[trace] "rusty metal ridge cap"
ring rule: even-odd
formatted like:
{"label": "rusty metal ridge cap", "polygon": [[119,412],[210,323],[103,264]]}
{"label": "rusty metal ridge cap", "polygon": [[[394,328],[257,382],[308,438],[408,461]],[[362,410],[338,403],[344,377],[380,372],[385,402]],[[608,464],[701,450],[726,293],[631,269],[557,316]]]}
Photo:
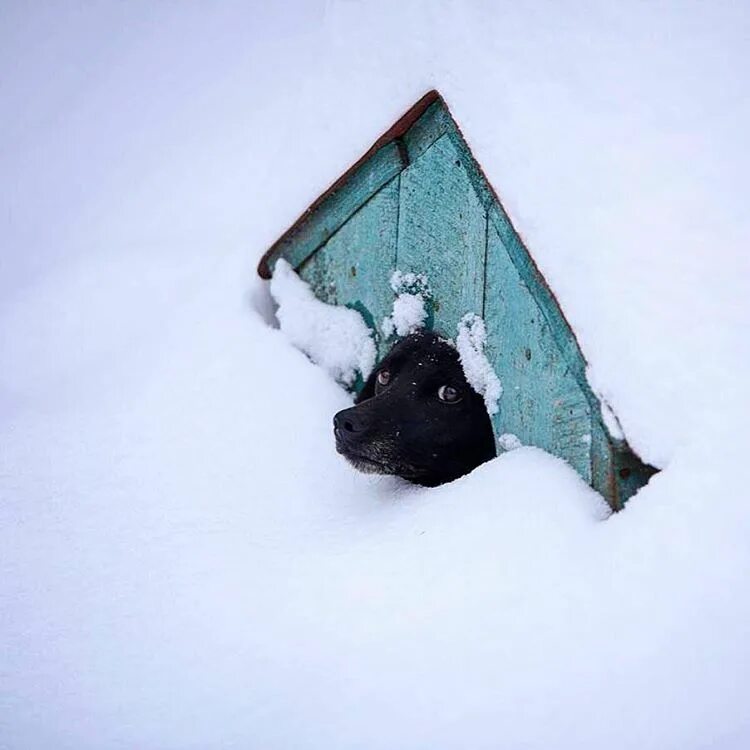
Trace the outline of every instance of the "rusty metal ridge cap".
{"label": "rusty metal ridge cap", "polygon": [[269,265],[270,258],[280,247],[296,233],[313,212],[314,213],[327,198],[338,190],[348,181],[352,174],[366,162],[379,150],[388,144],[401,138],[414,124],[432,104],[438,101],[445,105],[443,98],[437,90],[431,90],[424,95],[387,130],[383,133],[367,151],[345,172],[318,197],[313,202],[284,233],[264,254],[258,264],[257,271],[260,277],[264,279],[271,279],[271,273]]}

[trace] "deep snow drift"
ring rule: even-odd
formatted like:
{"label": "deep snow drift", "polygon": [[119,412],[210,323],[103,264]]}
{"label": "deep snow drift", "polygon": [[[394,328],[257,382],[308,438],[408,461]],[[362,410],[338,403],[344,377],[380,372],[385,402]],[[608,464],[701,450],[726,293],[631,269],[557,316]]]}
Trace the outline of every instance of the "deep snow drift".
{"label": "deep snow drift", "polygon": [[[637,12],[595,4],[566,9],[405,3],[303,5],[289,10],[113,5],[79,9],[3,7],[0,37],[4,77],[0,304],[0,746],[10,748],[613,748],[746,748],[750,742],[750,509],[744,476],[748,421],[748,109],[745,7],[666,5]],[[505,454],[455,483],[431,491],[356,473],[334,452],[330,417],[349,402],[344,390],[268,325],[272,305],[253,268],[262,250],[407,106],[433,84],[440,88],[580,336],[592,383],[614,408],[632,445],[665,469],[616,516],[561,462],[526,446]]]}

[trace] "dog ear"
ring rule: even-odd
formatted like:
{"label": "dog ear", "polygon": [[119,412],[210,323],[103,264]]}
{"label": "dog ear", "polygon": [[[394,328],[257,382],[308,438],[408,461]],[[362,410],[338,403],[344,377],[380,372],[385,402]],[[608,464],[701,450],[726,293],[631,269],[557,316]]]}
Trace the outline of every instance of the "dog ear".
{"label": "dog ear", "polygon": [[376,366],[368,377],[359,393],[355,399],[355,405],[375,396],[375,386],[378,369]]}

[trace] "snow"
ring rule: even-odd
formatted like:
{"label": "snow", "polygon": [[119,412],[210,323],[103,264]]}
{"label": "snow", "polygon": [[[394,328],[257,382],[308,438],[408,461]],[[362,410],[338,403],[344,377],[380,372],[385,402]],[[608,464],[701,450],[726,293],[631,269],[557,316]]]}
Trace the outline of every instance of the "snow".
{"label": "snow", "polygon": [[[603,422],[610,435],[616,440],[624,440],[626,437],[620,422],[609,403],[611,394],[604,384],[597,379],[596,373],[590,365],[586,369],[586,377],[592,389],[596,394],[600,402],[600,414]],[[651,461],[656,466],[661,466],[658,459]]]}
{"label": "snow", "polygon": [[[113,748],[611,748],[615,750],[740,750],[749,746],[750,640],[750,513],[745,476],[750,375],[747,211],[750,115],[746,4],[528,4],[310,2],[294,6],[152,4],[4,4],[0,28],[3,81],[0,180],[0,745],[11,750]],[[621,513],[608,518],[599,498],[563,463],[529,446],[510,451],[454,483],[432,490],[356,473],[334,452],[330,417],[351,400],[335,382],[268,324],[274,304],[253,270],[261,252],[431,84],[440,88],[577,333],[596,385],[645,459],[664,467]]]}
{"label": "snow", "polygon": [[390,280],[390,285],[393,291],[397,293],[408,290],[414,293],[418,293],[426,295],[430,295],[430,288],[428,276],[424,273],[406,272],[397,269],[393,271]]}
{"label": "snow", "polygon": [[381,328],[387,338],[395,334],[401,337],[406,336],[423,327],[427,316],[422,296],[418,294],[402,293],[395,298],[391,315],[384,318]]}
{"label": "snow", "polygon": [[504,451],[508,451],[515,450],[523,446],[520,440],[515,434],[509,433],[502,433],[497,439],[498,447]]}
{"label": "snow", "polygon": [[464,373],[471,387],[484,398],[487,410],[491,417],[498,412],[498,401],[502,393],[502,385],[491,364],[484,353],[484,347],[486,343],[486,331],[483,319],[474,313],[466,313],[459,323],[456,343]]}
{"label": "snow", "polygon": [[430,293],[429,283],[426,275],[410,272],[404,273],[397,269],[393,273],[390,280],[391,288],[397,295],[393,303],[392,313],[384,318],[381,325],[381,329],[387,338],[395,334],[400,337],[406,336],[423,327],[427,317],[427,312],[425,306],[425,299],[429,297]]}
{"label": "snow", "polygon": [[316,298],[309,286],[295,272],[286,260],[278,259],[270,285],[271,294],[278,305],[276,313],[282,331],[294,345],[307,354],[313,362],[319,365],[338,381],[347,385],[353,384],[358,371],[366,379],[374,367],[376,356],[376,350],[371,331],[360,314],[356,311],[345,307],[326,304]]}
{"label": "snow", "polygon": [[602,419],[610,435],[617,440],[623,440],[625,436],[617,418],[611,408],[606,402],[602,401],[601,404],[601,413]]}

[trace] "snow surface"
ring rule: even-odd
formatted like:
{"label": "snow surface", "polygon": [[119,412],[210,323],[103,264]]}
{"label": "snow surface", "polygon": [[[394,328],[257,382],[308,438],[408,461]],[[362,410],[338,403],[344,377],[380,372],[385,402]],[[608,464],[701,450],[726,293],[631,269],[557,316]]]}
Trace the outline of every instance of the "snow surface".
{"label": "snow surface", "polygon": [[[608,4],[352,3],[273,4],[2,4],[0,62],[4,70],[0,149],[0,746],[14,750],[110,748],[480,748],[743,749],[750,745],[750,507],[747,490],[749,346],[748,199],[750,114],[747,3]],[[267,324],[273,304],[253,269],[262,250],[408,106],[431,85],[439,86],[577,332],[596,383],[643,457],[666,467],[617,515],[603,521],[599,499],[565,464],[527,446],[503,455],[457,482],[431,491],[356,473],[334,452],[331,414],[351,402],[341,388]]]}
{"label": "snow surface", "polygon": [[347,385],[353,384],[358,371],[366,380],[375,365],[376,351],[372,333],[362,317],[357,311],[345,307],[326,304],[315,297],[308,284],[301,279],[286,260],[280,258],[276,263],[269,291],[278,305],[276,313],[282,332],[287,336],[291,343],[300,349],[338,381]]}
{"label": "snow surface", "polygon": [[390,284],[392,289],[397,296],[394,300],[391,314],[383,319],[381,329],[387,338],[395,334],[401,337],[406,336],[423,327],[427,317],[427,311],[425,307],[425,299],[430,293],[429,283],[426,275],[410,272],[404,273],[397,269],[391,275]]}
{"label": "snow surface", "polygon": [[484,353],[484,348],[486,344],[486,331],[484,322],[481,317],[473,313],[466,313],[459,323],[456,343],[464,373],[471,387],[479,394],[483,396],[488,413],[492,416],[498,412],[498,401],[502,393],[502,385],[491,364]]}

